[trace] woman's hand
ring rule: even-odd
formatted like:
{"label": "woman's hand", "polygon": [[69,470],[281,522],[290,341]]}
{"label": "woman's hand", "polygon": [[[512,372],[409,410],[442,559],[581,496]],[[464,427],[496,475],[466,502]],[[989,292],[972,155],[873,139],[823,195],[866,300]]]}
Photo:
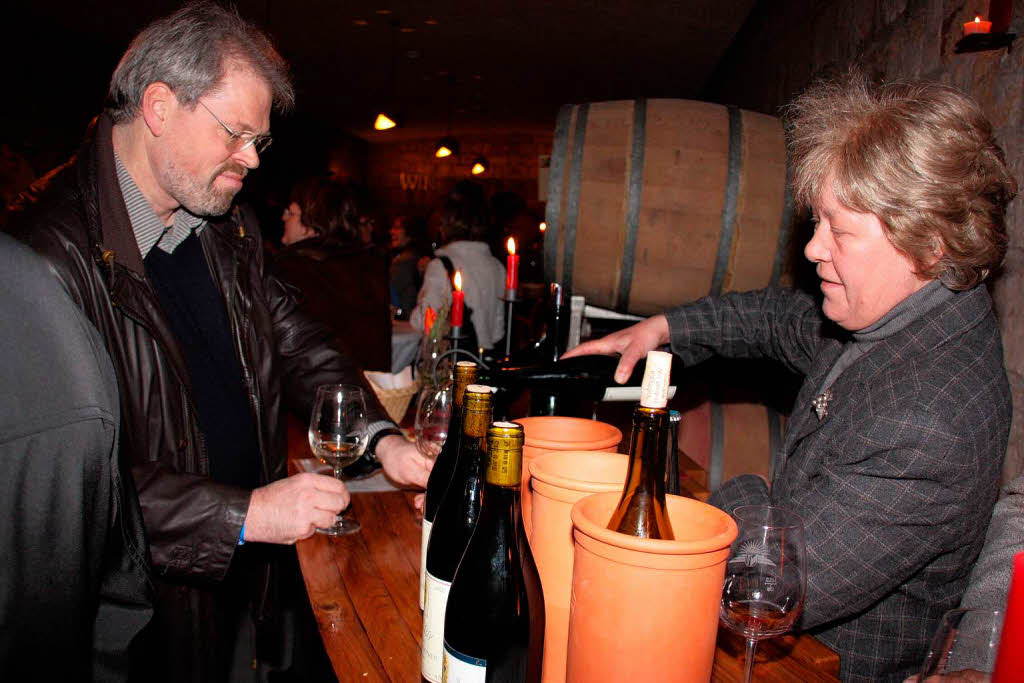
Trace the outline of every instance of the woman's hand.
{"label": "woman's hand", "polygon": [[637,361],[645,357],[648,352],[669,342],[669,329],[667,319],[664,315],[659,314],[634,325],[601,338],[583,343],[563,355],[563,358],[586,355],[608,355],[621,354],[621,358],[617,366],[614,378],[617,383],[622,384],[628,380]]}

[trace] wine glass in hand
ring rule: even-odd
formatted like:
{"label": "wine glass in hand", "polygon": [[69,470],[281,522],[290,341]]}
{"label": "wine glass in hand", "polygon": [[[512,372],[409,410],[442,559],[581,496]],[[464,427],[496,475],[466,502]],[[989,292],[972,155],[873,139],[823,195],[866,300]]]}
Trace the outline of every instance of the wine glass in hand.
{"label": "wine glass in hand", "polygon": [[[310,447],[319,460],[333,467],[335,477],[341,480],[343,468],[353,463],[361,457],[367,445],[368,439],[365,399],[361,388],[353,385],[326,385],[318,387],[310,421],[308,436]],[[333,535],[343,535],[357,532],[361,529],[357,520],[339,514],[334,526],[326,529],[317,529],[318,532]]]}
{"label": "wine glass in hand", "polygon": [[732,512],[738,526],[738,535],[732,546],[726,568],[720,611],[721,620],[729,628],[747,639],[744,676],[744,683],[751,682],[756,647],[759,640],[782,634],[791,628],[802,610],[806,589],[805,563],[806,557],[803,523],[798,515],[779,508],[767,506],[741,506]]}
{"label": "wine glass in hand", "polygon": [[453,398],[453,389],[451,383],[438,388],[425,387],[417,407],[414,428],[416,446],[420,453],[432,460],[436,458],[447,437]]}

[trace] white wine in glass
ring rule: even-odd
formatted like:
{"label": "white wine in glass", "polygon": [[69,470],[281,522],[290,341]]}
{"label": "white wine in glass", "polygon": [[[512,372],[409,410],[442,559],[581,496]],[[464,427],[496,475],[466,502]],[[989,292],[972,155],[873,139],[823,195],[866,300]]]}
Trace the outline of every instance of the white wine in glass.
{"label": "white wine in glass", "polygon": [[[326,385],[318,387],[311,416],[308,437],[310,447],[318,459],[333,468],[334,476],[341,480],[343,468],[357,461],[362,455],[367,445],[368,439],[365,399],[361,388],[353,385]],[[343,535],[360,531],[360,524],[349,516],[339,514],[334,526],[316,531],[332,535]]]}

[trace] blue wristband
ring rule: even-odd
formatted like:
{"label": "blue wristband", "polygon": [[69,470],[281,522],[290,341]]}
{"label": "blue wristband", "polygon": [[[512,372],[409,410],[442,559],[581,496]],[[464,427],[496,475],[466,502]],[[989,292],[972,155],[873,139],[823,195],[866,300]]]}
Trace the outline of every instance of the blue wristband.
{"label": "blue wristband", "polygon": [[243,523],[239,534],[238,541],[237,545],[244,545],[245,543],[244,537],[245,533],[245,524]]}

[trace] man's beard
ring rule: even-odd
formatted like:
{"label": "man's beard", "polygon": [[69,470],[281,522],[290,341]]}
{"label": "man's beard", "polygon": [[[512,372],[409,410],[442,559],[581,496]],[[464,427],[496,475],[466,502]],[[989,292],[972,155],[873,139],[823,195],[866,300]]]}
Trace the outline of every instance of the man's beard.
{"label": "man's beard", "polygon": [[171,196],[181,204],[188,212],[198,216],[219,216],[225,214],[230,208],[237,190],[219,190],[212,186],[217,177],[226,172],[232,172],[244,177],[248,170],[235,163],[227,162],[216,169],[207,183],[199,180],[180,169],[173,161],[169,160],[163,174],[163,181]]}

